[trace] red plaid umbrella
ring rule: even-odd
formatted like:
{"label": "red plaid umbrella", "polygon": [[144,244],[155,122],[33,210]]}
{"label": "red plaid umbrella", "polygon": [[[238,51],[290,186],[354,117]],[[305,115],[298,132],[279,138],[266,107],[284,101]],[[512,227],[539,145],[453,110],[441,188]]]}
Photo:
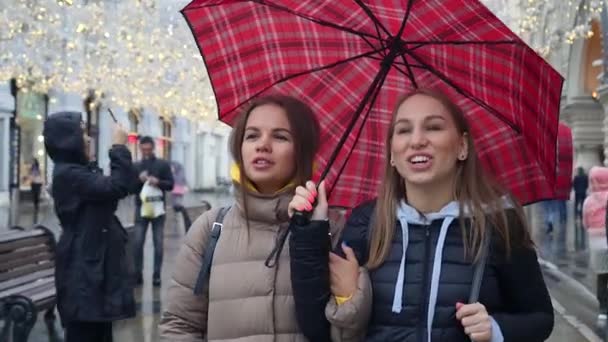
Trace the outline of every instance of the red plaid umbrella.
{"label": "red plaid umbrella", "polygon": [[572,187],[573,157],[574,152],[573,147],[573,139],[570,127],[560,121],[558,129],[558,139],[557,143],[558,149],[557,157],[558,161],[556,187],[556,199],[569,200]]}
{"label": "red plaid umbrella", "polygon": [[556,181],[556,144],[562,77],[477,0],[356,0],[352,1],[272,0],[194,0],[182,11],[191,28],[205,61],[219,109],[219,118],[230,124],[243,106],[256,96],[272,93],[291,94],[307,102],[317,114],[322,127],[322,147],[318,157],[318,163],[330,190],[330,205],[349,207],[375,195],[381,174],[383,159],[383,140],[392,110],[398,97],[416,88],[439,89],[451,96],[466,112],[479,153],[485,166],[524,203],[555,197]]}

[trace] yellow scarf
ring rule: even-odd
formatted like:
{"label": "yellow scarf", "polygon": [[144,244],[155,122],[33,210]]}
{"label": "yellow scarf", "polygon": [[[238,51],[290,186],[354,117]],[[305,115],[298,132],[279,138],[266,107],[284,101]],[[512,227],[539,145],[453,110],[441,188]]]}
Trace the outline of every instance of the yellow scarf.
{"label": "yellow scarf", "polygon": [[[232,179],[235,183],[240,184],[241,178],[240,169],[236,163],[232,163],[230,171],[230,175]],[[256,188],[254,184],[247,180],[245,185],[244,186],[248,191],[259,194],[259,190]],[[280,193],[288,189],[289,188],[295,188],[295,184],[293,180],[286,185],[275,193]]]}

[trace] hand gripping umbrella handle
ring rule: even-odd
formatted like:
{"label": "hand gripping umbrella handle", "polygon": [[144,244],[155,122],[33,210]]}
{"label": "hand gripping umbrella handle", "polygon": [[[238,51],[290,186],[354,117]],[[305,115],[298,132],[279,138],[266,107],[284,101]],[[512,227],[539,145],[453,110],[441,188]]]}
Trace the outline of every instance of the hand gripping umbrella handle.
{"label": "hand gripping umbrella handle", "polygon": [[312,213],[311,212],[295,211],[293,216],[292,218],[293,222],[299,226],[305,226],[309,224]]}
{"label": "hand gripping umbrella handle", "polygon": [[[299,226],[305,226],[309,224],[311,219],[312,213],[317,203],[317,199],[315,197],[315,200],[311,204],[313,209],[309,212],[303,211],[295,211],[292,220],[295,223]],[[318,185],[315,187],[318,193]],[[320,184],[321,180],[319,183]]]}

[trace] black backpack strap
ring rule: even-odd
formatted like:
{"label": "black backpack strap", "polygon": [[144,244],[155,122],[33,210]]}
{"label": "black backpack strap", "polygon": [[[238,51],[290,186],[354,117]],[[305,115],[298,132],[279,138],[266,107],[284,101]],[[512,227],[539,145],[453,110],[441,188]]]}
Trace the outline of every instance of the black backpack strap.
{"label": "black backpack strap", "polygon": [[194,294],[198,296],[202,294],[204,289],[205,283],[208,278],[210,271],[215,248],[219,239],[223,225],[223,221],[226,214],[230,207],[222,207],[219,211],[215,220],[213,224],[210,236],[205,251],[201,268],[197,277],[197,280],[194,289]]}
{"label": "black backpack strap", "polygon": [[481,253],[479,258],[475,265],[473,279],[468,303],[470,304],[478,302],[480,290],[486,265],[490,247],[492,233],[492,229],[486,229],[486,237],[483,242]]}

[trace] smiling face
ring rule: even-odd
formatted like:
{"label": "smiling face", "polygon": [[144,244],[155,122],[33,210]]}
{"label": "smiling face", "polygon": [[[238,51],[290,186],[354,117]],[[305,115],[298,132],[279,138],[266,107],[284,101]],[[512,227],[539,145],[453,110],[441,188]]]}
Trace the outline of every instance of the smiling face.
{"label": "smiling face", "polygon": [[265,104],[257,107],[252,110],[247,120],[241,149],[244,171],[246,178],[253,183],[261,193],[273,193],[278,191],[293,179],[296,169],[294,141],[293,134],[285,110],[276,104]]}
{"label": "smiling face", "polygon": [[394,131],[391,138],[391,159],[393,165],[404,180],[406,187],[431,188],[445,185],[453,188],[459,159],[466,159],[468,146],[466,136],[458,130],[453,116],[441,102],[428,95],[419,94],[406,99],[398,108],[394,121]]}

